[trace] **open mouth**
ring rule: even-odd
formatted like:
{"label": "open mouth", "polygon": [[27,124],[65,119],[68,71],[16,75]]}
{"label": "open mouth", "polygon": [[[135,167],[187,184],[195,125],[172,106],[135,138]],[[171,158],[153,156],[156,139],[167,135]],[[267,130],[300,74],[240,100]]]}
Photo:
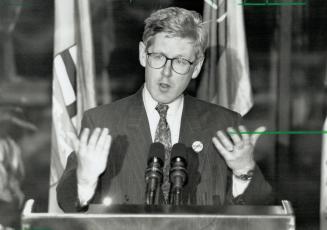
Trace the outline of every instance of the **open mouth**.
{"label": "open mouth", "polygon": [[159,83],[159,86],[160,90],[165,92],[169,90],[170,86],[169,84],[161,83]]}

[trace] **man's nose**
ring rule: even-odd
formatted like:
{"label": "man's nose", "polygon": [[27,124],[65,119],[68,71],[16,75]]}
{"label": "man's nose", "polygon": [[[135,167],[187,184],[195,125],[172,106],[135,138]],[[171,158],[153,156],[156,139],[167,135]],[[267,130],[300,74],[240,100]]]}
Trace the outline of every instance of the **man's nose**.
{"label": "man's nose", "polygon": [[169,77],[171,76],[172,70],[172,60],[167,60],[166,64],[163,66],[162,72],[164,76]]}

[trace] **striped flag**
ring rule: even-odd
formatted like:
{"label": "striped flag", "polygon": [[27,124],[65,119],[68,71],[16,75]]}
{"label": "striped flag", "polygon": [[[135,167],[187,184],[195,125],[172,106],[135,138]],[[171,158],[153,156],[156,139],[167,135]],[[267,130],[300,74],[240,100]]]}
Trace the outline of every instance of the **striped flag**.
{"label": "striped flag", "polygon": [[68,134],[78,134],[80,130],[80,124],[83,112],[87,109],[95,106],[94,77],[93,55],[89,4],[88,0],[69,1],[63,0],[55,0],[55,30],[54,53],[53,69],[52,100],[52,140],[50,181],[49,202],[49,212],[61,212],[57,204],[56,195],[56,187],[59,180],[65,167],[67,158],[73,149],[70,145]]}
{"label": "striped flag", "polygon": [[209,33],[209,44],[200,83],[197,94],[199,98],[213,103],[221,105],[244,115],[251,109],[253,102],[249,73],[248,58],[243,17],[243,7],[235,1],[219,0],[204,0],[204,24],[208,25]]}

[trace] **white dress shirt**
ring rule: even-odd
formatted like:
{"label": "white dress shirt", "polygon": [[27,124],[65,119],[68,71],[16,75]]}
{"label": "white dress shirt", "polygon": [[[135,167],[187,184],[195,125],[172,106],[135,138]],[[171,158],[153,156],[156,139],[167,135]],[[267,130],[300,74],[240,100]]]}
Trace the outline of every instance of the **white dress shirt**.
{"label": "white dress shirt", "polygon": [[[178,143],[182,114],[184,103],[184,96],[182,95],[176,99],[172,102],[168,104],[169,107],[167,113],[167,117],[166,117],[169,127],[171,134],[171,141],[172,145]],[[160,119],[160,116],[158,112],[155,108],[158,104],[158,102],[154,100],[149,92],[146,87],[145,85],[142,92],[142,96],[147,116],[150,128],[150,130],[153,143],[154,142],[156,130]]]}

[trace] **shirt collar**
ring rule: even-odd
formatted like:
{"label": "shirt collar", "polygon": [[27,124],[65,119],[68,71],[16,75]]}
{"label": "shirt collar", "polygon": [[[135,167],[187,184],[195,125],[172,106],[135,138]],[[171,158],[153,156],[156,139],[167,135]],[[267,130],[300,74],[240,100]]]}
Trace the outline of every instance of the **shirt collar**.
{"label": "shirt collar", "polygon": [[[156,100],[154,100],[147,88],[145,84],[144,85],[142,95],[145,108],[148,109],[155,109],[158,103]],[[180,109],[184,102],[184,96],[183,94],[177,98],[172,102],[168,104],[169,108],[167,112],[167,115],[170,115],[178,113],[179,109]]]}

